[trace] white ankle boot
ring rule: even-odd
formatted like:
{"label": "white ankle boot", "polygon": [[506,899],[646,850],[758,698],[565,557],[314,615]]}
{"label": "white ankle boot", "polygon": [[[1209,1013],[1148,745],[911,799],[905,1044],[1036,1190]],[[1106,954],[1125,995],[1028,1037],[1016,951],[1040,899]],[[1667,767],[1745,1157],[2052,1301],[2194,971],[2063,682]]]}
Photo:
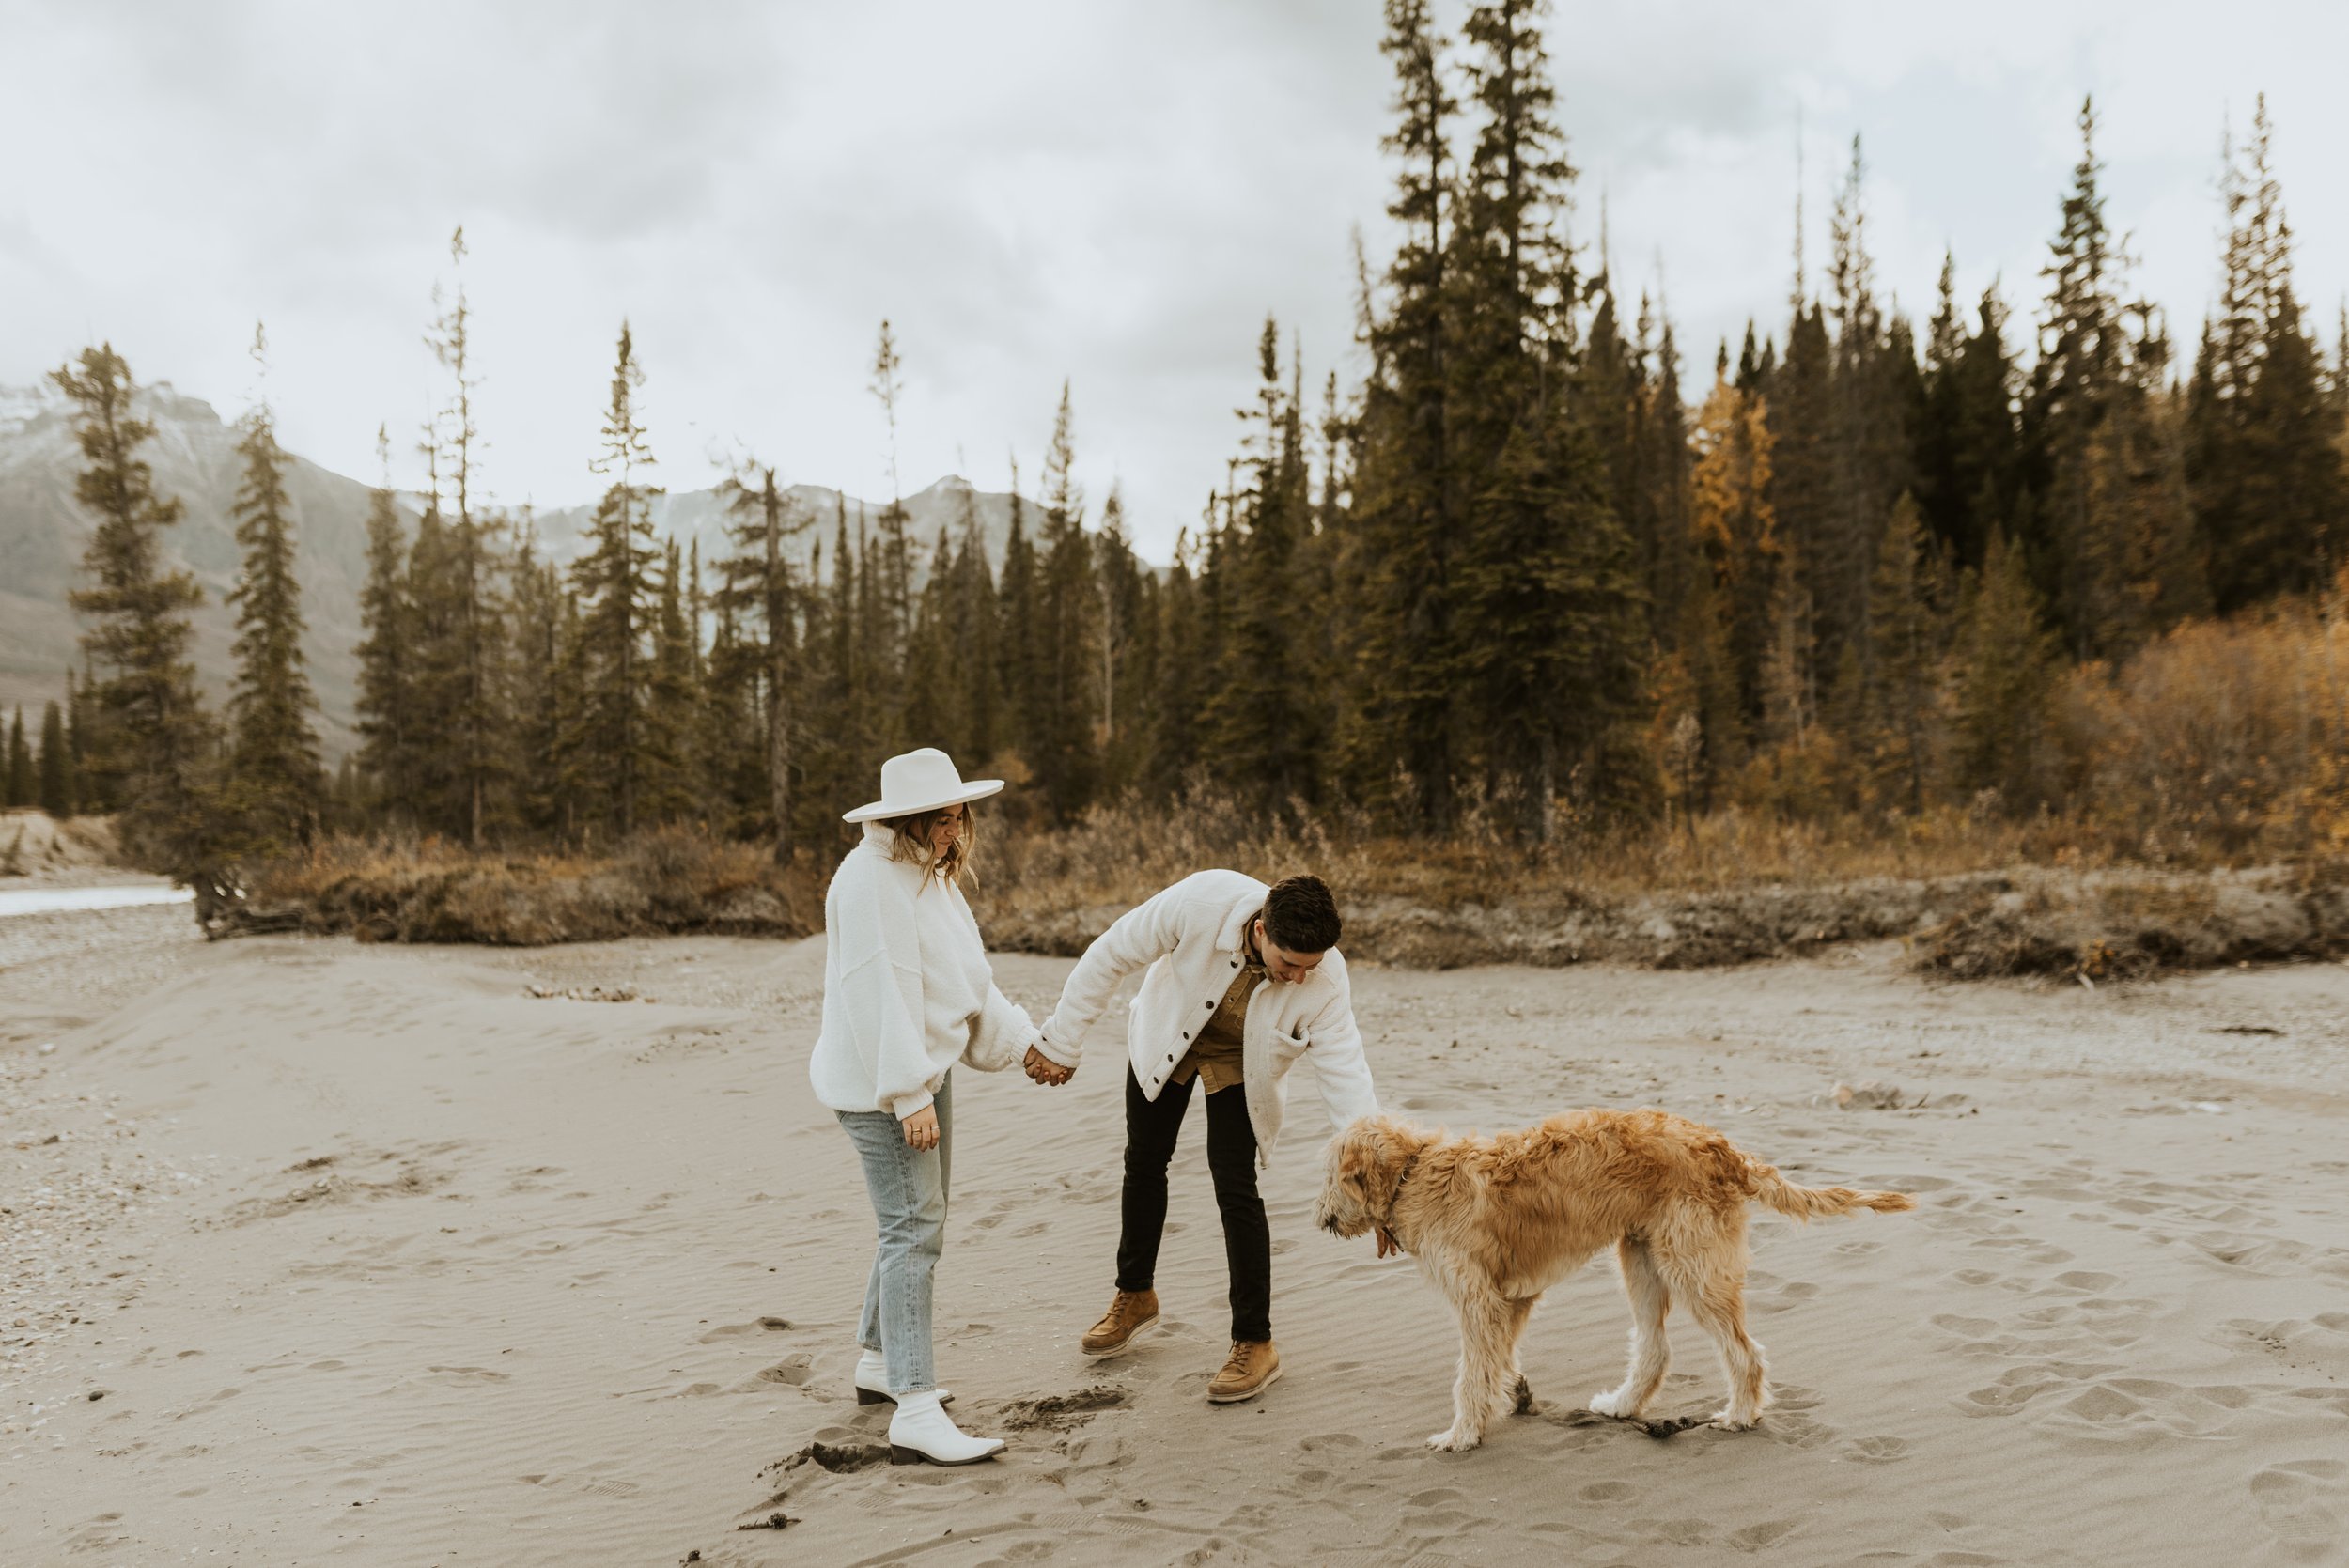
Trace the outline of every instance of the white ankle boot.
{"label": "white ankle boot", "polygon": [[975,1437],[962,1433],[941,1408],[936,1389],[906,1394],[898,1400],[888,1431],[891,1462],[895,1466],[926,1462],[944,1466],[967,1465],[993,1457],[1006,1446],[1002,1439]]}
{"label": "white ankle boot", "polygon": [[[853,1377],[859,1405],[894,1402],[894,1396],[889,1388],[884,1354],[879,1351],[863,1350],[860,1355]],[[941,1389],[936,1390],[941,1405],[952,1405],[954,1397],[950,1389]]]}

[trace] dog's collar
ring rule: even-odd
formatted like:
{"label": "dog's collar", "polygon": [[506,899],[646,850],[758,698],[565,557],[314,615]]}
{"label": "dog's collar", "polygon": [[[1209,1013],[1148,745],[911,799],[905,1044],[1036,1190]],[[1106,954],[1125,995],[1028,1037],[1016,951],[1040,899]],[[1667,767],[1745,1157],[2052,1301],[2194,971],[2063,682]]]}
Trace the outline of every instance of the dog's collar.
{"label": "dog's collar", "polygon": [[1420,1157],[1420,1151],[1414,1151],[1406,1160],[1397,1179],[1386,1216],[1377,1221],[1380,1227],[1391,1231],[1394,1211],[1399,1203],[1404,1187],[1413,1172]]}

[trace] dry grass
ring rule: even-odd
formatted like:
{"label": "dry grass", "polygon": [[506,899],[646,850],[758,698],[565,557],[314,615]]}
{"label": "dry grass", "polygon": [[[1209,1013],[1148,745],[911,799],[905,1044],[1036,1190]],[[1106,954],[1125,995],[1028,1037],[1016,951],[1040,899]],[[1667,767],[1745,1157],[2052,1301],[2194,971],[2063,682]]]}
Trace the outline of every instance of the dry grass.
{"label": "dry grass", "polygon": [[1349,956],[1432,969],[1504,961],[1556,965],[1608,957],[1664,967],[1738,962],[1911,932],[1951,916],[2003,868],[2029,861],[2036,830],[1955,812],[1895,825],[1873,835],[1727,813],[1668,832],[1608,837],[1577,833],[1549,847],[1517,845],[1473,819],[1444,842],[1336,835],[1207,797],[1168,808],[1104,807],[1072,829],[996,833],[972,899],[991,943],[1013,950],[1073,955],[1131,905],[1204,865],[1243,870],[1267,880],[1309,871],[1330,882],[1346,916]]}
{"label": "dry grass", "polygon": [[476,853],[438,841],[338,838],[261,866],[241,900],[212,913],[218,935],[289,924],[317,933],[349,933],[364,940],[537,945],[691,931],[796,937],[821,928],[819,875],[805,863],[779,869],[764,846],[724,841],[680,827],[644,833],[609,859],[542,853]]}
{"label": "dry grass", "polygon": [[1072,829],[995,834],[974,903],[994,946],[1072,956],[1128,908],[1200,866],[1228,866],[1267,879],[1308,870],[1330,881],[1346,914],[1348,956],[1425,969],[1507,962],[1549,965],[1607,959],[1671,969],[1767,960],[1859,940],[1911,939],[1920,968],[1955,979],[2048,974],[2102,979],[2255,961],[2329,957],[2349,950],[2349,877],[2321,854],[2265,869],[2227,865],[2223,834],[2172,835],[2160,867],[2129,853],[2142,844],[2109,814],[2010,821],[1990,808],[1797,823],[1733,810],[1646,834],[1574,834],[1548,848],[1517,846],[1472,823],[1444,843],[1331,835],[1209,799],[1166,809],[1104,808]]}
{"label": "dry grass", "polygon": [[[2327,861],[2292,869],[2164,869],[2115,864],[2082,848],[2093,829],[2046,818],[2022,825],[1959,812],[1836,829],[1724,814],[1670,832],[1524,848],[1472,825],[1445,843],[1336,836],[1209,799],[1164,809],[1104,808],[1070,829],[990,831],[972,900],[992,946],[1073,956],[1124,910],[1201,866],[1231,866],[1267,879],[1309,870],[1330,880],[1346,915],[1349,957],[1421,968],[1614,960],[1673,969],[1774,959],[1854,941],[1910,938],[1921,969],[1956,979],[2046,974],[2101,979],[2247,961],[2332,956],[2349,951],[2349,877]],[[244,898],[210,911],[214,934],[282,928],[352,934],[362,939],[531,945],[694,931],[795,937],[820,929],[821,874],[809,859],[779,870],[763,848],[673,828],[645,834],[608,859],[545,853],[474,853],[436,841],[338,839],[262,867]]]}

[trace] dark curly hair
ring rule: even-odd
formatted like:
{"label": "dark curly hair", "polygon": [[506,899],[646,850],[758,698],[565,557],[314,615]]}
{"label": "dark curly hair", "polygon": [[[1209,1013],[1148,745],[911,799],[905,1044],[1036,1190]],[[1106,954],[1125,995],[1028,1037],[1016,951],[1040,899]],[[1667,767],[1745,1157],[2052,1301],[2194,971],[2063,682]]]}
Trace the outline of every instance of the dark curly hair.
{"label": "dark curly hair", "polygon": [[1343,925],[1330,891],[1319,877],[1306,875],[1287,877],[1270,887],[1262,914],[1267,934],[1274,944],[1292,953],[1310,954],[1323,953],[1338,944]]}

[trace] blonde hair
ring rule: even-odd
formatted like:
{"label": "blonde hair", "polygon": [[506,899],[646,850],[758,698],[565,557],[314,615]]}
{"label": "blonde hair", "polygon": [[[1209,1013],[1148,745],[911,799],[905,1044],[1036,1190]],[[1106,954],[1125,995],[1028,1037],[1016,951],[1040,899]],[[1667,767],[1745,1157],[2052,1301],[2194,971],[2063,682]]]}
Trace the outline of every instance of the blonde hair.
{"label": "blonde hair", "polygon": [[967,802],[959,807],[962,814],[962,830],[954,846],[941,856],[932,846],[932,831],[955,807],[944,807],[903,816],[881,819],[881,825],[894,831],[889,859],[916,864],[923,871],[925,887],[932,877],[959,887],[970,871],[976,835],[976,815]]}

